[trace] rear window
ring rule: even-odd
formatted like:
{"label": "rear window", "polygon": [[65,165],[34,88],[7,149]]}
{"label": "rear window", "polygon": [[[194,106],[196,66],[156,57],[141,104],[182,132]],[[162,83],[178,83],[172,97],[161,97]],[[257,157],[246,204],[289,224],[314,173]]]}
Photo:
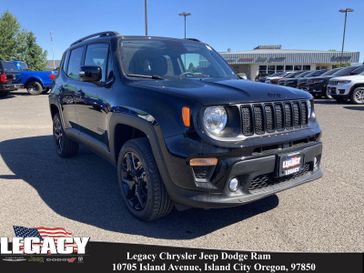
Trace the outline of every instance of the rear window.
{"label": "rear window", "polygon": [[13,62],[3,61],[1,61],[1,67],[0,67],[2,71],[7,72],[18,72],[18,70],[16,66]]}

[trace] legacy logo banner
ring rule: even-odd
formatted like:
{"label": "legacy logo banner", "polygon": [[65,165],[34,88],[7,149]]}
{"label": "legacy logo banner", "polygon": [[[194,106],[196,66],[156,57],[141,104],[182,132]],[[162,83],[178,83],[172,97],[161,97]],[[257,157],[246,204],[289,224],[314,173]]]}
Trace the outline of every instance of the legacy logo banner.
{"label": "legacy logo banner", "polygon": [[71,254],[75,253],[80,254],[85,254],[87,244],[90,238],[88,237],[73,237],[72,233],[68,232],[63,228],[57,227],[53,228],[45,227],[30,228],[19,226],[14,226],[15,237],[12,238],[12,247],[9,249],[9,238],[5,237],[0,237],[0,254],[4,255],[11,254]]}

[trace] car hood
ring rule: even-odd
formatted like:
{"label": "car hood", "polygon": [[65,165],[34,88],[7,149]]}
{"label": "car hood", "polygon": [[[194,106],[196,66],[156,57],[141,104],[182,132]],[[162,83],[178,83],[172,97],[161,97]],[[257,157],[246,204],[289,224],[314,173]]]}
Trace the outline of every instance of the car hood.
{"label": "car hood", "polygon": [[233,104],[237,103],[256,102],[302,99],[309,99],[312,97],[308,93],[297,89],[261,83],[251,81],[233,80],[208,81],[204,80],[189,80],[141,80],[135,81],[130,84],[135,87],[157,91],[167,95],[182,97],[186,99],[191,99],[205,105]]}
{"label": "car hood", "polygon": [[350,76],[342,76],[329,79],[335,81],[346,80],[362,81],[364,82],[364,75],[352,75]]}
{"label": "car hood", "polygon": [[310,77],[306,79],[311,80],[328,80],[332,78],[332,76],[322,76],[324,77],[318,76],[320,77]]}

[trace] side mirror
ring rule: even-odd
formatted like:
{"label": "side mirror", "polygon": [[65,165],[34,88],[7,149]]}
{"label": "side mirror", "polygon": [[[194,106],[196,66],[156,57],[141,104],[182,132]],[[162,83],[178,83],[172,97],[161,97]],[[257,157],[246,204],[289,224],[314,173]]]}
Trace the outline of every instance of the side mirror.
{"label": "side mirror", "polygon": [[101,80],[102,76],[102,69],[98,66],[82,66],[79,73],[80,77],[80,80],[86,82],[98,82]]}

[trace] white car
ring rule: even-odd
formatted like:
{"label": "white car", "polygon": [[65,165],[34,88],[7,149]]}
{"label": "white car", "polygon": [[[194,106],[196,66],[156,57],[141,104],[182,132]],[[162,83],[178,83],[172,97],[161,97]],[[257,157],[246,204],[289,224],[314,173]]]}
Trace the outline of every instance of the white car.
{"label": "white car", "polygon": [[278,81],[289,74],[293,72],[278,72],[270,76],[267,76],[265,80],[265,83],[278,84]]}
{"label": "white car", "polygon": [[[331,79],[330,78],[327,88],[328,93],[335,99],[340,102],[343,102],[349,100],[353,103],[358,104],[364,104],[364,72],[360,73],[362,74],[356,75],[336,77]],[[364,71],[364,66],[363,69]]]}

